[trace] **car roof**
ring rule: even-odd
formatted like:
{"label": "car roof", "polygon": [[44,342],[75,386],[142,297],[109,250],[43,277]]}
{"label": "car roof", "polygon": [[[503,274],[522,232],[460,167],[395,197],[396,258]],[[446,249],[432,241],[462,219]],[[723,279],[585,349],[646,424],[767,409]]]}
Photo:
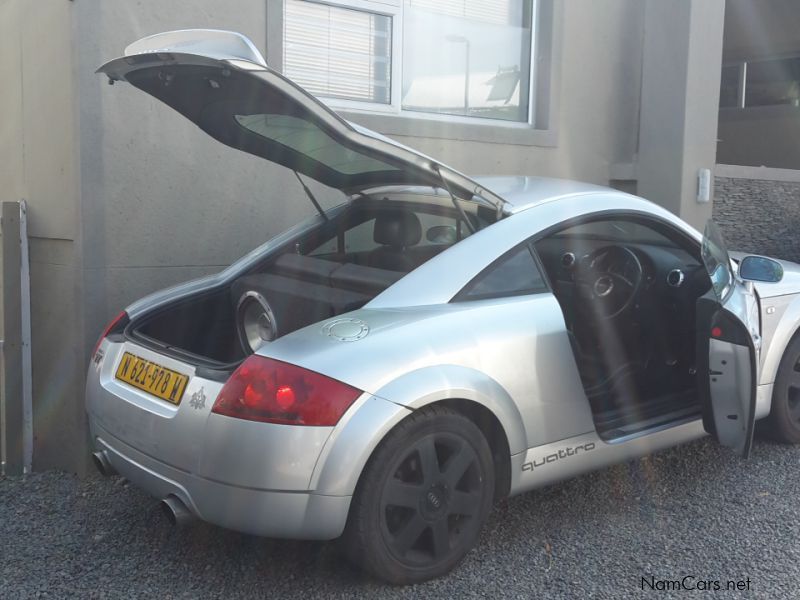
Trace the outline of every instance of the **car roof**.
{"label": "car roof", "polygon": [[[503,210],[504,214],[515,214],[535,206],[563,198],[577,196],[621,196],[651,205],[649,201],[612,188],[578,181],[534,176],[472,176],[471,178],[485,189],[490,189],[504,201]],[[404,193],[434,195],[447,194],[443,189],[435,188],[432,193],[430,187],[418,186],[396,186],[380,186],[368,189],[357,195],[377,196],[386,193]],[[474,198],[480,201],[480,196]]]}
{"label": "car roof", "polygon": [[627,195],[623,192],[607,187],[576,181],[562,179],[532,176],[482,176],[473,178],[480,184],[493,191],[507,202],[504,208],[505,212],[513,214],[540,204],[568,196],[604,194]]}

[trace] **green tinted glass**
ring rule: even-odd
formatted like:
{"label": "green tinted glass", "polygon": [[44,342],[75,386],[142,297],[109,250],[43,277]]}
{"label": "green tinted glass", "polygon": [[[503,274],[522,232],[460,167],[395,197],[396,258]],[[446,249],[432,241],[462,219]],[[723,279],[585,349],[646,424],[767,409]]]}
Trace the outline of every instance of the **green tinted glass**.
{"label": "green tinted glass", "polygon": [[235,115],[236,121],[247,130],[297,151],[326,166],[345,175],[351,175],[368,172],[393,171],[398,170],[384,162],[356,152],[343,146],[311,122],[293,116],[273,114],[254,114],[252,115]]}

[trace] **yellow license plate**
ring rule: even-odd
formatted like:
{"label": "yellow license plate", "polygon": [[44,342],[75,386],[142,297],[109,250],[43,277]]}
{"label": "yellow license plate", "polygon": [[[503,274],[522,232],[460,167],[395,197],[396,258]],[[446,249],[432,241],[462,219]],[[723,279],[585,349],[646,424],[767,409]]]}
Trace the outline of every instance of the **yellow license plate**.
{"label": "yellow license plate", "polygon": [[173,404],[178,405],[188,382],[189,377],[127,352],[125,352],[120,362],[115,375],[117,379]]}

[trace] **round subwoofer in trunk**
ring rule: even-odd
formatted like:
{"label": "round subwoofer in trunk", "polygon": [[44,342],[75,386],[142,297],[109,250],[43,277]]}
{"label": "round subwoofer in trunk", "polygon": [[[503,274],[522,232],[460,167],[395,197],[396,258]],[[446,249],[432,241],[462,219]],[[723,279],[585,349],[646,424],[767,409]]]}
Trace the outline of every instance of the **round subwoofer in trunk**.
{"label": "round subwoofer in trunk", "polygon": [[237,327],[240,341],[246,352],[252,353],[258,350],[263,344],[274,340],[278,334],[277,323],[273,312],[265,298],[256,291],[248,291],[241,295],[237,309]]}

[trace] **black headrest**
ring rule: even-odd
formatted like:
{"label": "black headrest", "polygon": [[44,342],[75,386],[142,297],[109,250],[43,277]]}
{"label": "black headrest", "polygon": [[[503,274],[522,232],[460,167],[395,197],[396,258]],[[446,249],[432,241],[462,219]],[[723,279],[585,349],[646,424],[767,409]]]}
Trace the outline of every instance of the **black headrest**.
{"label": "black headrest", "polygon": [[419,219],[413,212],[398,210],[393,210],[380,213],[375,221],[373,238],[376,243],[393,247],[406,247],[415,245],[421,240],[422,230]]}

